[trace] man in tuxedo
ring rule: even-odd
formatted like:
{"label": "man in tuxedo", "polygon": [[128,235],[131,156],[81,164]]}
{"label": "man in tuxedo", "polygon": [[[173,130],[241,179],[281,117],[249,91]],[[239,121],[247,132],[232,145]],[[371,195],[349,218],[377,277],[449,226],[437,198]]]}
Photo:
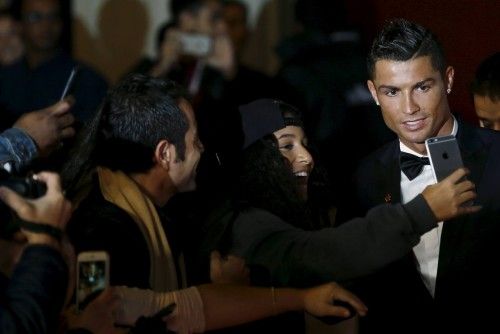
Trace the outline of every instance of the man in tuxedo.
{"label": "man in tuxedo", "polygon": [[[474,203],[483,207],[478,213],[453,219],[445,224],[439,223],[437,227],[422,236],[420,242],[406,257],[391,264],[381,272],[366,279],[358,292],[367,303],[370,313],[361,324],[361,333],[435,333],[461,332],[474,328],[473,332],[484,326],[500,327],[500,323],[494,319],[495,310],[488,308],[486,299],[497,300],[500,288],[495,260],[498,250],[495,246],[499,239],[498,228],[500,222],[500,135],[492,131],[473,127],[459,121],[452,115],[448,102],[453,87],[454,69],[447,65],[441,46],[434,35],[426,28],[403,19],[397,19],[388,23],[374,41],[368,57],[369,79],[367,83],[375,102],[380,106],[385,123],[398,136],[398,140],[391,142],[374,152],[361,163],[355,178],[359,215],[377,204],[388,202],[408,202],[428,185],[435,183],[432,170],[428,164],[425,140],[430,137],[456,135],[465,165],[471,172],[468,177],[475,183],[478,196]],[[400,169],[407,166],[414,171]]]}

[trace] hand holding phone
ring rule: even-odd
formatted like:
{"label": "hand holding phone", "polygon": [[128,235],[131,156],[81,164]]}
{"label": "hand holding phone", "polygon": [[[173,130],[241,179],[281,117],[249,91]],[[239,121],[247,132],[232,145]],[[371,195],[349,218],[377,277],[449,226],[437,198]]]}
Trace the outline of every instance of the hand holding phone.
{"label": "hand holding phone", "polygon": [[95,298],[102,291],[109,286],[109,255],[104,251],[90,251],[88,252],[83,252],[78,254],[77,261],[77,277],[76,300],[76,307],[77,311],[83,310],[87,304]]}
{"label": "hand holding phone", "polygon": [[[458,169],[464,167],[459,147],[455,136],[451,135],[445,136],[428,138],[425,143],[429,158],[436,182],[440,182]],[[475,203],[471,200],[461,205],[463,206],[471,206]],[[466,180],[465,175],[460,181]]]}
{"label": "hand holding phone", "polygon": [[455,136],[452,135],[448,136],[436,137],[428,138],[425,143],[429,158],[433,171],[436,182],[439,182],[456,170],[464,166],[459,148]]}

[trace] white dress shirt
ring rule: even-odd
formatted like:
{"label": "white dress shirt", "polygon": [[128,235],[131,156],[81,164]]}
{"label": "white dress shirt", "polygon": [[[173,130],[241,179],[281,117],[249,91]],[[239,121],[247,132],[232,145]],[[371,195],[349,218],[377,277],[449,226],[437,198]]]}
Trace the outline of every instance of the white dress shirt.
{"label": "white dress shirt", "polygon": [[[440,240],[443,222],[439,222],[437,227],[421,236],[420,242],[413,249],[417,262],[417,266],[423,281],[432,296],[434,296],[439,256]],[[402,203],[406,203],[410,201],[423,191],[428,185],[435,184],[436,182],[430,165],[425,165],[422,171],[417,177],[410,181],[405,174],[401,171],[401,197]],[[424,156],[409,148],[400,141],[400,151],[422,157]],[[455,118],[451,135],[456,136],[458,129],[458,124]]]}

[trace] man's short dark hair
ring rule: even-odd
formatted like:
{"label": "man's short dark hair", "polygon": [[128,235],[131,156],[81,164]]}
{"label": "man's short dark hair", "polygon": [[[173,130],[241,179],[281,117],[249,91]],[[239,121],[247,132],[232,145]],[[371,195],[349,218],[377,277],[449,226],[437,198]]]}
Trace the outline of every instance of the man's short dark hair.
{"label": "man's short dark hair", "polygon": [[[24,1],[27,1],[25,0],[13,0],[10,8],[16,20],[21,21],[22,19],[23,11],[22,13]],[[68,6],[67,2],[64,2],[60,0],[57,0],[58,5],[60,10],[61,10],[61,13],[65,12],[66,7],[68,7]]]}
{"label": "man's short dark hair", "polygon": [[500,51],[487,58],[481,62],[476,71],[475,77],[473,82],[471,86],[471,90],[473,94],[490,98],[493,102],[500,100]]}
{"label": "man's short dark hair", "polygon": [[243,11],[244,15],[245,22],[249,21],[248,20],[248,9],[246,5],[246,4],[239,0],[224,0],[222,3],[223,7],[235,6],[239,8]]}
{"label": "man's short dark hair", "polygon": [[179,15],[183,12],[189,12],[195,14],[196,14],[201,7],[203,7],[204,4],[202,0],[171,0],[170,3],[170,12],[172,15],[172,20],[177,23],[178,21]]}
{"label": "man's short dark hair", "polygon": [[185,97],[184,91],[178,85],[171,81],[154,78],[139,74],[133,74],[128,76],[110,90],[99,113],[100,117],[98,125],[96,124],[98,134],[97,145],[97,164],[129,173],[146,171],[154,165],[153,160],[154,152],[157,145],[163,138],[175,146],[179,159],[184,161],[185,151],[185,137],[189,124],[186,116],[179,106],[180,99]]}
{"label": "man's short dark hair", "polygon": [[433,68],[444,74],[446,67],[446,62],[442,46],[434,34],[428,29],[422,26],[404,19],[395,19],[388,22],[376,38],[373,43],[367,59],[367,66],[370,77],[374,78],[375,64],[378,60],[405,61],[423,56],[430,56]]}

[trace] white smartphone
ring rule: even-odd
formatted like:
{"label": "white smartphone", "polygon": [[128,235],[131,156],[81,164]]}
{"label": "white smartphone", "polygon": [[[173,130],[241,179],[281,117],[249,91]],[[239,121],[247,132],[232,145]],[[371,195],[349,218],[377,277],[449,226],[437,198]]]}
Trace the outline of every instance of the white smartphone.
{"label": "white smartphone", "polygon": [[90,251],[86,252],[78,253],[77,262],[76,307],[78,312],[79,311],[83,310],[87,304],[97,296],[104,289],[109,286],[109,256],[107,252],[103,251]]}
{"label": "white smartphone", "polygon": [[211,53],[213,46],[213,41],[211,37],[207,35],[202,34],[188,33],[180,33],[179,37],[181,44],[182,53],[188,55],[199,57],[203,57],[208,55]]}
{"label": "white smartphone", "polygon": [[463,167],[463,163],[459,147],[457,142],[455,136],[451,135],[450,136],[434,137],[427,139],[425,143],[429,158],[434,174],[436,182],[439,182],[459,168]]}

